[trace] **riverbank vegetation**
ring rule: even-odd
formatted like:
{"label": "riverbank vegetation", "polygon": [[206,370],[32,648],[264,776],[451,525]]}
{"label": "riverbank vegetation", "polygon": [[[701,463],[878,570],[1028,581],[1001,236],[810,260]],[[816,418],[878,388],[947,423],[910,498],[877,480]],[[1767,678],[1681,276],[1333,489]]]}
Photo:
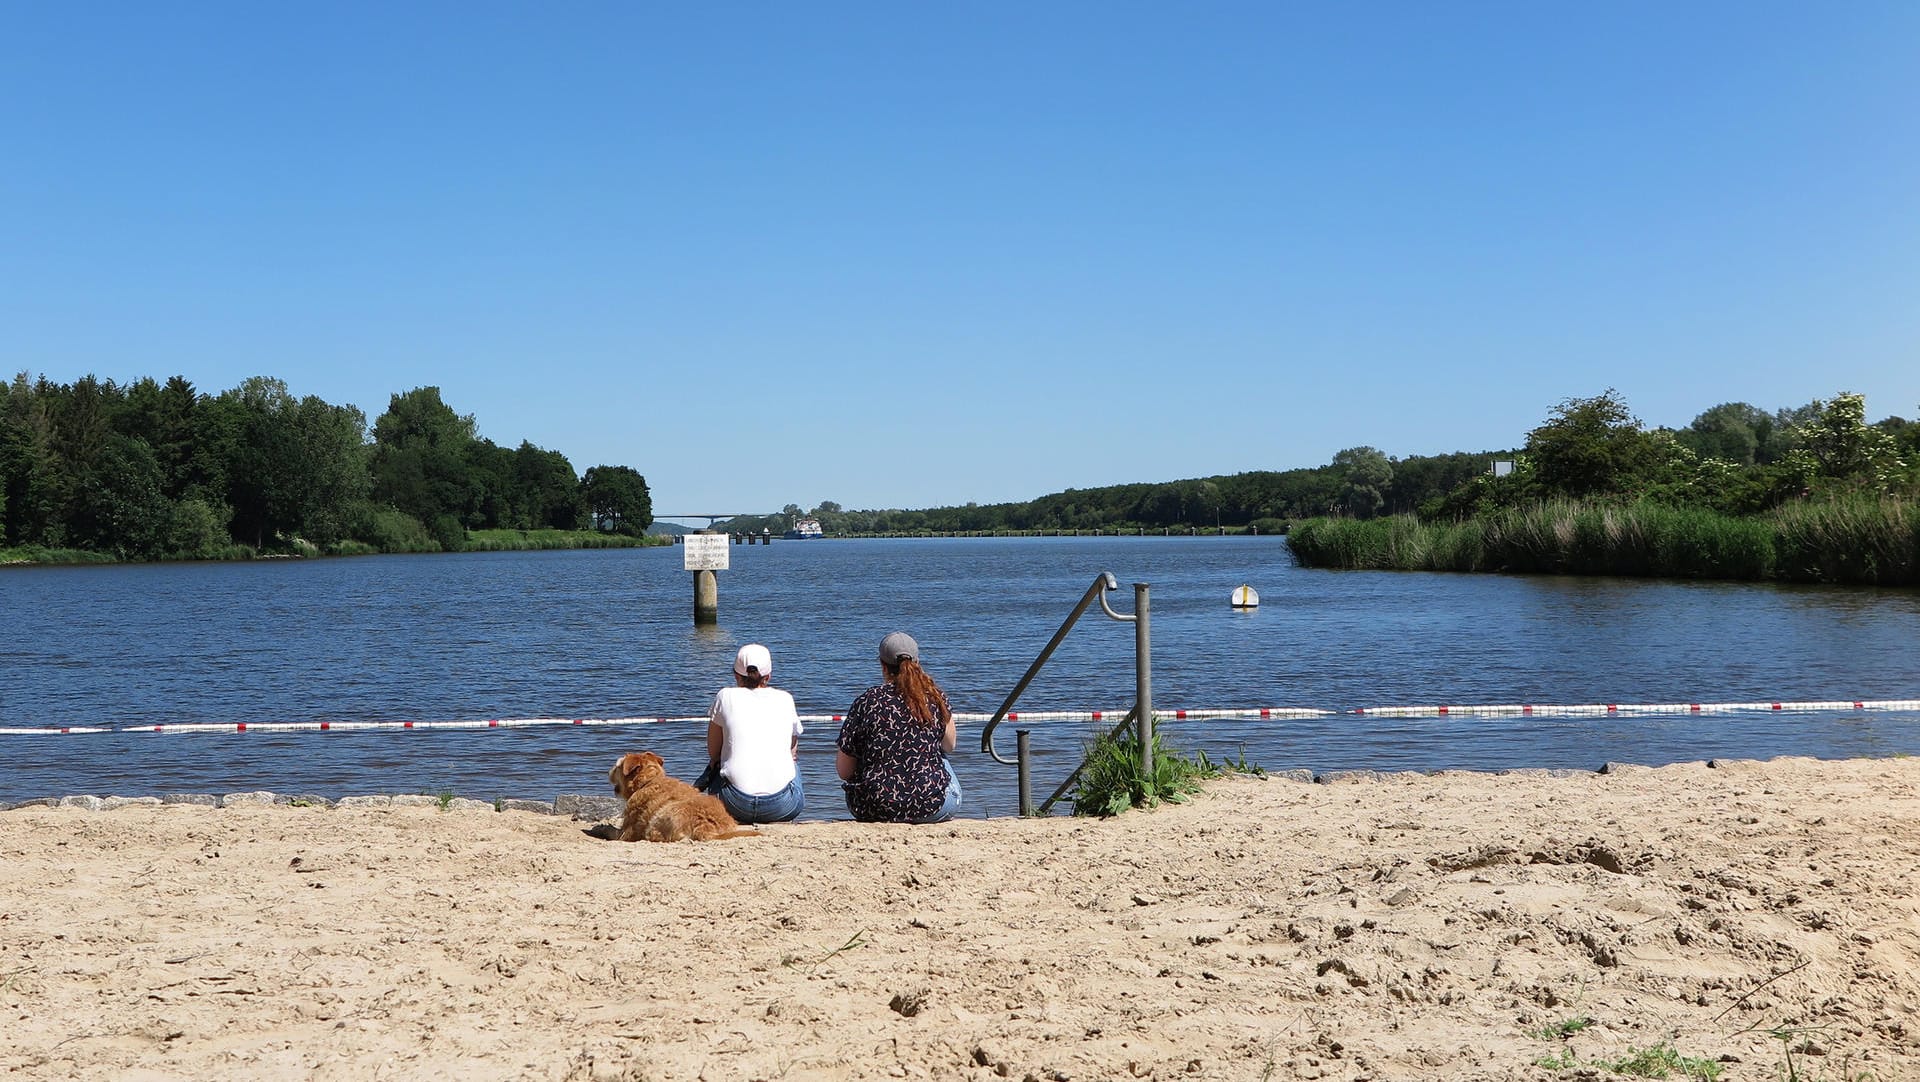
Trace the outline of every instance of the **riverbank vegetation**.
{"label": "riverbank vegetation", "polygon": [[293,395],[282,381],[258,376],[218,395],[199,392],[185,378],[141,379],[123,386],[90,376],[66,385],[20,375],[0,388],[0,563],[184,559],[639,545],[653,517],[649,489],[641,473],[624,465],[598,465],[578,475],[564,454],[523,442],[510,449],[478,435],[474,416],[457,414],[431,386],[392,395],[387,410],[369,426],[361,409]]}
{"label": "riverbank vegetation", "polygon": [[1330,514],[1299,523],[1288,541],[1303,566],[1409,570],[1502,571],[1899,585],[1920,584],[1920,426],[1895,416],[1869,426],[1861,395],[1847,394],[1770,415],[1743,403],[1715,406],[1685,430],[1645,429],[1610,391],[1598,397],[1563,401],[1498,473],[1481,473],[1413,511],[1386,515]]}
{"label": "riverbank vegetation", "polygon": [[523,551],[592,548],[623,548],[669,543],[666,538],[656,539],[617,532],[594,530],[519,530],[498,529],[468,531],[466,551]]}
{"label": "riverbank vegetation", "polygon": [[1852,497],[1796,502],[1759,516],[1740,517],[1649,502],[1612,506],[1558,500],[1454,522],[1423,522],[1411,514],[1371,520],[1320,518],[1300,524],[1288,539],[1302,566],[1395,570],[1490,571],[1900,585],[1920,583],[1920,512],[1908,500]]}
{"label": "riverbank vegetation", "polygon": [[817,518],[829,536],[1207,532],[1285,534],[1301,564],[1318,567],[1512,571],[1894,584],[1915,582],[1920,570],[1913,525],[1920,496],[1920,425],[1894,415],[1868,425],[1862,396],[1848,393],[1772,413],[1742,402],[1713,406],[1683,429],[1645,428],[1611,389],[1596,397],[1565,400],[1515,449],[1393,458],[1368,445],[1342,450],[1326,466],[1069,490],[1025,502],[906,510],[848,510],[829,500],[808,511],[791,504],[778,514],[732,520],[726,527],[737,532],[783,532],[799,517]]}

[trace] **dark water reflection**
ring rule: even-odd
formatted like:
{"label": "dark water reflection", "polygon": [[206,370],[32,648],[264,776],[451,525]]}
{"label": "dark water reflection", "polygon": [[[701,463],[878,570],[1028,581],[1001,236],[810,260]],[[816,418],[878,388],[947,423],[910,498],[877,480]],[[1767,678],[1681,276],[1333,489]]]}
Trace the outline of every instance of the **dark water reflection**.
{"label": "dark water reflection", "polygon": [[[911,630],[959,710],[991,711],[1101,569],[1117,574],[1116,608],[1132,611],[1132,582],[1150,582],[1156,700],[1159,707],[1360,706],[1443,703],[1693,702],[1920,698],[1920,594],[1904,591],[1562,578],[1320,572],[1294,569],[1283,544],[1268,538],[815,541],[732,548],[732,569],[720,575],[721,626],[691,626],[691,588],[677,549],[388,557],[313,562],[10,569],[0,576],[0,726],[148,726],[158,723],[700,715],[741,642],[761,640],[774,652],[777,679],[809,713],[837,713],[878,676],[873,645],[890,628]],[[633,746],[659,746],[683,775],[698,768],[699,726],[622,728],[0,737],[0,801],[76,792],[453,792],[482,797],[602,791],[612,755]],[[1402,769],[1594,766],[1608,759],[1648,762],[1800,754],[1834,757],[1920,751],[1920,714],[1839,712],[1603,718],[1389,719],[1362,717],[1176,723],[1177,741],[1277,767]],[[1021,709],[1124,709],[1132,696],[1132,630],[1093,612],[1023,698]],[[961,767],[974,813],[1012,811],[1013,773],[977,755],[977,725],[962,732]],[[811,815],[843,814],[831,769],[832,725],[820,724],[802,739]],[[1036,724],[1037,786],[1048,787],[1071,766],[1087,726]],[[1234,613],[1226,598],[1243,581],[1262,592],[1261,609]]]}

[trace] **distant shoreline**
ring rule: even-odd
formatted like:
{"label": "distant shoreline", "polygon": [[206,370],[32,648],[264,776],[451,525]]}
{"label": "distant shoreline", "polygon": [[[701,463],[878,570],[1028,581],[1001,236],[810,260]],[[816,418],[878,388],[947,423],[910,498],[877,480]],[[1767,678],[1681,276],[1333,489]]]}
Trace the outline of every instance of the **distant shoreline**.
{"label": "distant shoreline", "polygon": [[451,551],[438,547],[385,551],[360,542],[346,541],[328,550],[297,539],[291,551],[276,550],[261,552],[242,545],[235,554],[210,557],[164,557],[157,559],[128,559],[89,550],[39,547],[0,548],[0,567],[170,564],[193,563],[241,563],[270,560],[330,559],[376,555],[454,555],[485,552],[667,547],[674,543],[670,535],[633,535],[551,530],[472,530],[464,547]]}

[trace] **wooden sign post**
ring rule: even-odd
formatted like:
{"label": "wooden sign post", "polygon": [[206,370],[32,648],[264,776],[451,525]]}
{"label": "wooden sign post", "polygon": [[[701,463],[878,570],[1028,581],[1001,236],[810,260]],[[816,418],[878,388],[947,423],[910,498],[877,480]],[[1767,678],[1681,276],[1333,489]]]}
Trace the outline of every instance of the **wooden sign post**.
{"label": "wooden sign post", "polygon": [[729,569],[729,536],[724,533],[694,533],[685,535],[683,546],[683,569],[693,572],[693,620],[695,625],[717,624],[717,571]]}

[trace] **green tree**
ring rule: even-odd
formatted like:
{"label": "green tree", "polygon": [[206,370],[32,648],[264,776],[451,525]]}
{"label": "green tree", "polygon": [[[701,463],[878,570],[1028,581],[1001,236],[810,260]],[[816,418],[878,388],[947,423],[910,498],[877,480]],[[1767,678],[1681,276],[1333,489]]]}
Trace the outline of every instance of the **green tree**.
{"label": "green tree", "polygon": [[231,519],[231,496],[229,480],[245,437],[246,413],[237,396],[230,393],[208,397],[198,403],[193,413],[193,435],[182,496],[197,495],[210,505],[217,503],[227,507],[229,523]]}
{"label": "green tree", "polygon": [[193,467],[200,396],[189,381],[177,375],[168,379],[152,397],[142,432],[129,432],[144,437],[153,449],[165,476],[167,495],[174,500],[184,496],[195,481]]}
{"label": "green tree", "polygon": [[294,399],[283,380],[254,377],[195,408],[195,428],[201,442],[190,458],[189,474],[196,478],[183,491],[195,494],[210,507],[223,503],[231,509],[230,528],[235,538],[261,549],[280,539],[302,538],[324,546],[345,538],[356,507],[369,493],[365,416],[354,406],[334,406],[315,396]]}
{"label": "green tree", "polygon": [[1830,401],[1815,400],[1811,405],[1811,414],[1795,427],[1794,437],[1797,448],[1812,458],[1818,476],[1838,481],[1853,481],[1890,492],[1904,477],[1906,467],[1893,434],[1865,423],[1864,395],[1842,391]]}
{"label": "green tree", "polygon": [[444,514],[463,519],[472,503],[470,469],[466,453],[476,434],[473,416],[457,414],[441,400],[439,387],[427,386],[391,396],[389,408],[373,423],[372,496],[431,526]]}
{"label": "green tree", "polygon": [[1221,486],[1211,479],[1203,479],[1192,482],[1189,503],[1196,525],[1205,525],[1209,522],[1217,528],[1223,525],[1222,519],[1223,505]]}
{"label": "green tree", "polygon": [[1391,462],[1384,453],[1371,446],[1360,446],[1336,452],[1331,465],[1341,478],[1341,504],[1348,514],[1358,518],[1368,518],[1377,514],[1385,502],[1384,494],[1392,480],[1394,472]]}
{"label": "green tree", "polygon": [[1688,427],[1675,435],[1677,439],[1702,459],[1714,458],[1724,460],[1738,466],[1750,466],[1761,460],[1761,451],[1774,427],[1773,416],[1747,403],[1736,402],[1717,405],[1699,414]]}
{"label": "green tree", "polygon": [[1620,495],[1634,491],[1647,475],[1663,464],[1662,450],[1629,411],[1624,399],[1611,388],[1596,397],[1565,399],[1553,409],[1547,422],[1529,433],[1526,446],[1535,481],[1545,494],[1585,499]]}
{"label": "green tree", "polygon": [[557,451],[543,450],[524,440],[514,454],[513,473],[517,507],[522,509],[528,528],[546,528],[572,530],[580,528],[586,513],[579,479],[566,456]]}
{"label": "green tree", "polygon": [[217,412],[221,421],[226,494],[233,511],[231,530],[244,542],[260,549],[291,528],[296,496],[293,476],[298,447],[287,418],[293,401],[284,381],[267,377],[249,377],[237,387],[218,396]]}
{"label": "green tree", "polygon": [[232,513],[223,505],[215,506],[198,496],[188,496],[173,504],[167,519],[162,547],[165,554],[190,559],[212,559],[231,541],[227,526]]}
{"label": "green tree", "polygon": [[48,488],[53,463],[50,446],[51,421],[46,402],[24,371],[0,390],[0,544],[17,545],[40,543],[53,510]]}
{"label": "green tree", "polygon": [[304,397],[290,410],[295,454],[288,483],[293,490],[291,527],[298,535],[325,547],[345,538],[356,506],[366,500],[371,489],[365,415],[355,406],[334,406],[312,395]]}
{"label": "green tree", "polygon": [[515,468],[514,453],[498,446],[491,439],[477,438],[468,444],[463,456],[467,470],[467,498],[462,519],[466,527],[474,529],[509,528],[527,529],[529,525],[513,481]]}
{"label": "green tree", "polygon": [[624,466],[598,466],[589,468],[583,478],[582,485],[590,511],[598,529],[637,536],[643,534],[652,521],[650,492],[643,476],[631,468]]}
{"label": "green tree", "polygon": [[114,433],[108,437],[97,455],[94,468],[83,478],[77,491],[72,541],[95,551],[113,552],[125,559],[153,559],[165,554],[168,526],[173,507],[163,492],[164,476],[156,457],[144,439]]}
{"label": "green tree", "polygon": [[69,472],[77,476],[84,476],[94,472],[99,457],[113,431],[112,418],[121,398],[118,389],[110,380],[103,383],[90,374],[63,388],[51,388],[54,408],[54,449]]}

